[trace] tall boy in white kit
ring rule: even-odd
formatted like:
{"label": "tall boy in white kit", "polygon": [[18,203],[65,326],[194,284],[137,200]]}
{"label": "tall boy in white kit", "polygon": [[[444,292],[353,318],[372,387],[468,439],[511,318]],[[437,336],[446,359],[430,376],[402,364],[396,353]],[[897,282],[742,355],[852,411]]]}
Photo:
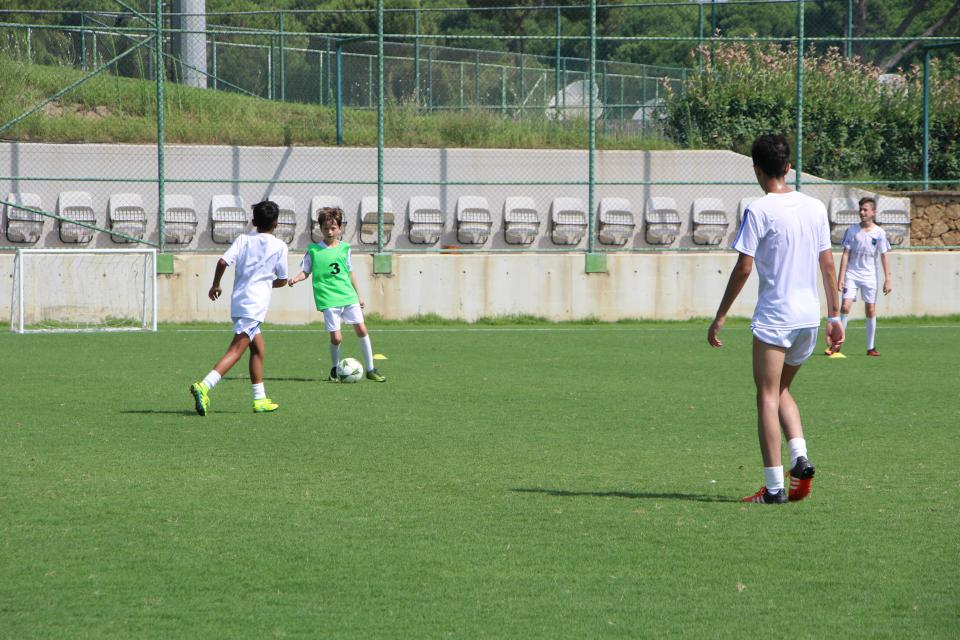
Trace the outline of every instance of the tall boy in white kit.
{"label": "tall boy in white kit", "polygon": [[[743,498],[743,502],[780,504],[804,499],[809,493],[815,469],[807,458],[807,448],[798,407],[790,392],[790,386],[801,366],[815,349],[820,319],[820,305],[817,283],[818,266],[826,294],[829,320],[827,327],[828,342],[833,348],[844,341],[843,327],[837,316],[839,305],[826,209],[820,201],[795,191],[786,185],[786,175],[790,169],[790,148],[783,135],[762,135],[754,141],[751,152],[756,178],[766,195],[750,204],[744,214],[741,227],[733,246],[739,254],[714,320],[708,331],[708,343],[715,347],[723,346],[719,336],[728,312],[756,264],[759,282],[758,300],[751,323],[753,376],[756,387],[758,433],[764,468],[764,485],[756,493]],[[785,490],[781,453],[781,429],[788,440],[790,460],[790,489]]]}

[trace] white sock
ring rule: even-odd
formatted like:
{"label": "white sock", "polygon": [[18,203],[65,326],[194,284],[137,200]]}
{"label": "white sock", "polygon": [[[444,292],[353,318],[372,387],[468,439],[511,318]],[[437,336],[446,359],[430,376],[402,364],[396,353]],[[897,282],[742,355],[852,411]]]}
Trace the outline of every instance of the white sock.
{"label": "white sock", "polygon": [[842,325],[844,329],[844,332],[846,332],[848,323],[849,317],[848,315],[841,315],[840,318]]}
{"label": "white sock", "polygon": [[340,359],[340,344],[329,344],[329,349],[331,360],[331,367],[337,367]]}
{"label": "white sock", "polygon": [[252,394],[254,400],[262,399],[266,397],[264,383],[257,383],[252,385]]}
{"label": "white sock", "polygon": [[790,439],[787,443],[789,449],[790,461],[790,467],[792,470],[799,456],[807,457],[807,449],[805,439],[801,437],[802,438],[796,438]]}
{"label": "white sock", "polygon": [[782,466],[778,466],[774,467],[764,467],[765,485],[769,493],[776,493],[784,489],[784,474]]}
{"label": "white sock", "polygon": [[875,349],[876,325],[876,317],[866,318],[866,331],[867,349]]}
{"label": "white sock", "polygon": [[207,387],[208,391],[213,389],[218,383],[221,379],[221,375],[215,370],[211,370],[204,378],[202,381]]}
{"label": "white sock", "polygon": [[366,370],[369,371],[375,368],[374,365],[372,346],[369,335],[359,338],[360,350],[366,366]]}

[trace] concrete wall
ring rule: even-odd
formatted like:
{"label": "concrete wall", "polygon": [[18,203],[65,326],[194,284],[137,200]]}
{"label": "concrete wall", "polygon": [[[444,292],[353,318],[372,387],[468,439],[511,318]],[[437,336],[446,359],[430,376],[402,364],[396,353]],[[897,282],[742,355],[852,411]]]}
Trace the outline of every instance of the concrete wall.
{"label": "concrete wall", "polygon": [[[395,319],[430,313],[468,320],[493,316],[527,314],[562,320],[594,317],[605,320],[628,318],[681,319],[714,315],[736,255],[729,252],[668,252],[664,253],[626,253],[607,256],[608,273],[586,274],[584,254],[466,254],[462,255],[412,254],[394,256],[392,274],[372,275],[372,256],[356,256],[355,269],[368,310]],[[878,301],[881,316],[960,314],[960,252],[923,252],[895,251],[890,256],[894,292]],[[158,276],[160,321],[227,321],[229,317],[229,296],[215,303],[206,299],[217,255],[182,254],[175,257],[175,274]],[[275,290],[268,321],[285,325],[319,320],[319,315],[313,307],[309,281],[295,287]],[[13,254],[0,254],[0,318],[9,318],[12,293]],[[730,314],[749,317],[756,300],[756,278],[754,274]],[[131,280],[120,275],[105,285],[115,289],[130,286]],[[222,285],[228,292],[232,286],[232,273],[229,269]],[[298,258],[292,255],[289,268],[297,269]],[[862,305],[856,305],[854,317],[862,316]]]}
{"label": "concrete wall", "polygon": [[[463,194],[487,197],[493,219],[492,234],[481,250],[516,248],[502,240],[503,200],[513,195],[534,197],[542,220],[538,237],[526,250],[556,250],[547,221],[552,199],[563,196],[580,198],[587,206],[587,186],[561,182],[585,182],[588,175],[588,153],[578,150],[386,149],[385,162],[386,197],[391,199],[398,219],[387,250],[432,250],[458,244],[454,218],[456,199]],[[358,236],[358,208],[361,197],[376,194],[376,149],[365,148],[171,146],[165,147],[166,194],[191,194],[197,203],[199,223],[195,239],[188,246],[169,245],[169,251],[223,251],[211,238],[209,206],[213,194],[239,194],[248,205],[277,194],[295,198],[298,221],[293,248],[304,249],[310,242],[309,202],[314,195],[336,195],[343,198],[347,224],[345,239],[358,251],[373,251],[372,245],[361,245]],[[107,227],[107,202],[112,193],[137,192],[143,196],[148,218],[146,238],[158,242],[156,147],[146,145],[0,143],[0,198],[11,192],[38,193],[45,210],[55,212],[60,191],[83,190],[92,194],[99,227]],[[729,245],[736,232],[739,199],[763,195],[754,182],[750,158],[728,151],[603,151],[596,153],[596,178],[602,182],[748,182],[743,185],[597,185],[596,204],[605,196],[629,199],[638,224],[625,249],[649,249],[641,221],[648,196],[674,197],[683,223],[673,248],[693,247],[689,217],[695,197],[722,198],[731,222],[723,245]],[[435,195],[446,215],[445,233],[433,247],[410,243],[407,237],[407,205],[411,195]],[[846,186],[816,185],[817,177],[806,176],[804,191],[827,202],[832,198],[856,194]],[[60,247],[57,222],[48,219],[38,246]],[[97,233],[88,247],[117,247],[106,233]],[[441,181],[465,183],[444,185],[412,184]],[[256,181],[234,185],[226,180]],[[587,247],[586,236],[576,248]],[[533,181],[550,184],[514,184]]]}

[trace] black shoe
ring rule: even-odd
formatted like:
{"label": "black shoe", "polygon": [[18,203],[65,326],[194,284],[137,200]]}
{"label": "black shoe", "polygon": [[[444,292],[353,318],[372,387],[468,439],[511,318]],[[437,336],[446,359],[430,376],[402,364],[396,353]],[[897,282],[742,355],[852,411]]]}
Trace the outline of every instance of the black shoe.
{"label": "black shoe", "polygon": [[787,501],[787,492],[782,489],[776,493],[771,493],[767,491],[766,487],[762,487],[755,494],[745,497],[740,500],[741,502],[771,504],[785,504]]}
{"label": "black shoe", "polygon": [[340,380],[339,379],[337,375],[337,366],[336,368],[335,366],[331,368],[327,381],[333,382],[337,382]]}
{"label": "black shoe", "polygon": [[793,502],[802,500],[808,496],[810,492],[812,484],[812,480],[815,474],[815,468],[805,456],[799,456],[794,466],[790,471],[789,500]]}

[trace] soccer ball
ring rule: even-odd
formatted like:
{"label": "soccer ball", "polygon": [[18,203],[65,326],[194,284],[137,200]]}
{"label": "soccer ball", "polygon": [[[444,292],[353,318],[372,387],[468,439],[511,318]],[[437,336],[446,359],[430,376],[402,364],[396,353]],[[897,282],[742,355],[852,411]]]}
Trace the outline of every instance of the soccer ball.
{"label": "soccer ball", "polygon": [[358,382],[363,379],[364,370],[360,362],[353,358],[345,358],[340,360],[337,366],[337,374],[338,380],[342,383],[353,383]]}

